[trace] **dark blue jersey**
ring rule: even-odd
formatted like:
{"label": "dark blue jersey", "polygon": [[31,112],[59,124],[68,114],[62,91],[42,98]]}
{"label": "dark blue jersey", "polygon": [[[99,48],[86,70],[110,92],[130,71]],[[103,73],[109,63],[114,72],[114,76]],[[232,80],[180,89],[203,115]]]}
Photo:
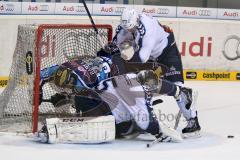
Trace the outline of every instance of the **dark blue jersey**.
{"label": "dark blue jersey", "polygon": [[69,61],[64,63],[60,65],[57,65],[43,69],[40,74],[41,79],[41,83],[50,81],[51,77],[53,77],[57,70],[60,66],[64,66],[71,70],[77,77],[77,81],[75,86],[73,87],[77,90],[80,90],[84,88],[91,88],[95,86],[101,81],[109,77],[110,77],[110,75],[112,63],[111,59],[106,57],[98,57],[94,58],[88,58],[76,60]]}

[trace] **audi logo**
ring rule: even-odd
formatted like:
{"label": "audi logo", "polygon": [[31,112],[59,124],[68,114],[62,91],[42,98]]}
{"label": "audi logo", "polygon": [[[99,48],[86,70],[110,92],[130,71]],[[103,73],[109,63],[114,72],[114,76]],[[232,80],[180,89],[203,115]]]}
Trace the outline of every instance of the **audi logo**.
{"label": "audi logo", "polygon": [[125,8],[126,7],[116,7],[114,11],[115,13],[122,14],[122,13]]}
{"label": "audi logo", "polygon": [[14,5],[12,4],[6,4],[5,8],[4,5],[1,5],[0,7],[0,11],[4,11],[4,10],[8,12],[14,11]]}
{"label": "audi logo", "polygon": [[157,10],[157,14],[168,14],[170,12],[168,8],[158,8]]}
{"label": "audi logo", "polygon": [[198,13],[199,16],[211,16],[211,11],[209,10],[199,10]]}
{"label": "audi logo", "polygon": [[48,11],[49,10],[49,6],[47,5],[40,5],[40,9],[38,10],[43,11]]}
{"label": "audi logo", "polygon": [[[237,60],[239,57],[240,59],[240,53],[239,49],[240,43],[240,37],[239,37],[236,35],[232,35],[228,37],[227,38],[224,42],[223,48],[222,52],[225,58],[232,61]],[[233,57],[232,54],[228,52],[230,51],[226,49],[228,49],[227,45],[229,45],[230,43],[231,47],[231,50],[236,53],[235,54]],[[235,40],[235,45],[234,46],[232,45],[231,44],[233,44],[234,42]]]}
{"label": "audi logo", "polygon": [[6,7],[11,10],[14,10],[14,5],[12,4],[6,4]]}
{"label": "audi logo", "polygon": [[85,10],[84,6],[76,6],[76,12],[85,12]]}

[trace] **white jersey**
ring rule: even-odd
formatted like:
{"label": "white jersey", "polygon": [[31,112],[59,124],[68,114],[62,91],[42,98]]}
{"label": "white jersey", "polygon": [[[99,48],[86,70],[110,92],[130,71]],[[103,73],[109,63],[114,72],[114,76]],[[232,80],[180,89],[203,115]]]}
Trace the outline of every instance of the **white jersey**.
{"label": "white jersey", "polygon": [[134,45],[135,53],[138,52],[140,58],[143,63],[150,59],[155,59],[161,55],[164,49],[168,44],[168,40],[167,38],[169,35],[169,33],[164,31],[164,29],[157,20],[153,17],[144,14],[140,15],[140,21],[134,34],[124,29],[120,26],[119,25],[116,31],[116,34],[113,39],[113,40],[116,44],[120,44],[125,41],[130,41],[134,42]]}
{"label": "white jersey", "polygon": [[[134,120],[138,126],[139,127],[145,131],[148,127],[150,122],[149,115],[149,111],[146,100],[145,93],[142,86],[141,85],[136,79],[136,74],[131,73],[133,74],[128,74],[116,76],[117,77],[112,77],[99,83],[98,87],[96,88],[103,91],[100,95],[100,96],[104,102],[105,101],[109,106],[117,124],[131,120]],[[151,100],[151,96],[149,99]]]}

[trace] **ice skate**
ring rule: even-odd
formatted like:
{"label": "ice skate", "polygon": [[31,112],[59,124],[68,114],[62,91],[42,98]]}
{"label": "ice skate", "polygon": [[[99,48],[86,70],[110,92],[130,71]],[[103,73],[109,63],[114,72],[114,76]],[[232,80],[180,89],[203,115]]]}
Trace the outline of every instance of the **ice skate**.
{"label": "ice skate", "polygon": [[194,118],[192,118],[187,121],[188,123],[187,125],[182,131],[183,138],[198,137],[200,137],[200,132],[201,128],[198,121],[198,117],[197,116]]}
{"label": "ice skate", "polygon": [[178,105],[185,109],[183,110],[185,110],[189,113],[189,117],[192,116],[193,112],[196,116],[195,117],[187,118],[187,126],[182,130],[183,138],[193,137],[197,137],[200,136],[200,132],[201,128],[198,121],[197,113],[198,112],[194,111],[197,98],[198,93],[190,88],[182,87],[181,89],[180,87],[180,92],[178,96],[176,97]]}

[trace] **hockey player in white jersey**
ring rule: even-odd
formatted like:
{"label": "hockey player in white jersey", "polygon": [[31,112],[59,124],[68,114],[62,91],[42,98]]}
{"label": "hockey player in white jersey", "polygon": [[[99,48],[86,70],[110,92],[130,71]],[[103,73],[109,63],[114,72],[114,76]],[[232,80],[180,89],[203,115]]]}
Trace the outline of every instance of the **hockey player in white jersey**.
{"label": "hockey player in white jersey", "polygon": [[[183,134],[188,135],[194,134],[198,132],[201,128],[199,124],[195,104],[197,93],[190,88],[183,87],[184,80],[183,79],[183,70],[182,66],[181,57],[176,44],[173,32],[169,27],[161,25],[154,17],[149,16],[145,14],[139,14],[133,9],[125,9],[122,14],[121,18],[121,22],[116,30],[116,34],[113,39],[112,43],[120,46],[126,42],[130,42],[134,50],[134,54],[131,54],[131,52],[123,52],[122,56],[126,61],[131,62],[138,62],[145,63],[150,61],[157,62],[162,64],[167,67],[163,67],[164,76],[162,81],[162,87],[160,91],[159,89],[159,94],[165,94],[174,97],[183,115],[186,119],[188,123],[186,127],[182,131]],[[168,83],[173,82],[174,84]]]}
{"label": "hockey player in white jersey", "polygon": [[157,139],[164,140],[165,138],[171,141],[181,141],[182,139],[181,135],[176,131],[168,127],[162,122],[158,119],[154,113],[152,105],[152,98],[157,94],[159,94],[159,90],[163,89],[162,82],[163,81],[159,81],[157,74],[151,70],[142,70],[138,74],[130,73],[113,77],[110,78],[101,82],[97,87],[98,91],[99,90],[103,92],[100,94],[110,93],[116,96],[114,101],[118,103],[113,103],[113,99],[109,100],[108,101],[108,97],[103,96],[103,100],[109,104],[112,113],[115,118],[117,124],[128,121],[133,120],[141,130],[154,135]]}

